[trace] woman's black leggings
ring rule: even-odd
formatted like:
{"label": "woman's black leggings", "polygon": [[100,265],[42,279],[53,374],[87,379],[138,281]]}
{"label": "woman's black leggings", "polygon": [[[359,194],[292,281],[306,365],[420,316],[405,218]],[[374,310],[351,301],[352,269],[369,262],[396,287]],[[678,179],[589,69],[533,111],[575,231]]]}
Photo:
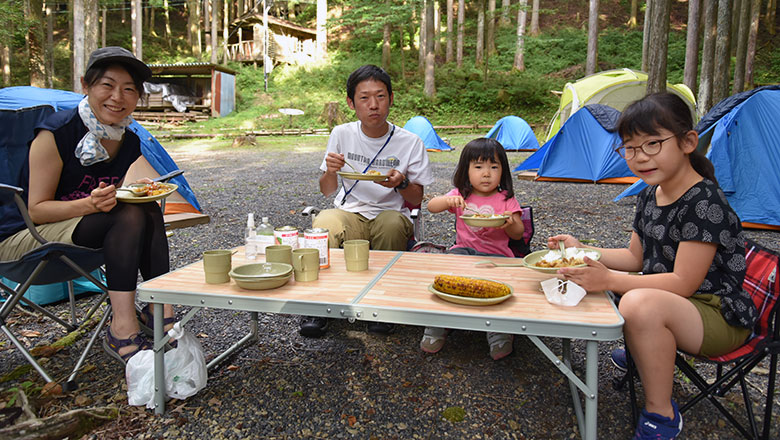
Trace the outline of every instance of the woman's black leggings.
{"label": "woman's black leggings", "polygon": [[139,269],[144,280],[169,272],[169,254],[162,213],[159,206],[154,202],[139,204],[118,203],[109,213],[97,213],[84,216],[72,234],[74,244],[91,248],[103,248],[106,269],[107,285],[109,290],[124,291],[132,291],[136,289]]}

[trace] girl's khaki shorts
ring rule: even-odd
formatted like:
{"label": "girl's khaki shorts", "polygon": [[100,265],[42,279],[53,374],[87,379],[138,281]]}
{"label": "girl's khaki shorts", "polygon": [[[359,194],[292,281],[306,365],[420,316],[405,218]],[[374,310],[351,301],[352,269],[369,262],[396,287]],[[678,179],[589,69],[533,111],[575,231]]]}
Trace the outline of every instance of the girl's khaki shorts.
{"label": "girl's khaki shorts", "polygon": [[726,322],[721,312],[721,302],[719,296],[712,294],[698,294],[690,297],[690,301],[698,310],[703,322],[703,340],[699,355],[710,357],[728,353],[742,345],[751,333],[751,329],[731,325]]}

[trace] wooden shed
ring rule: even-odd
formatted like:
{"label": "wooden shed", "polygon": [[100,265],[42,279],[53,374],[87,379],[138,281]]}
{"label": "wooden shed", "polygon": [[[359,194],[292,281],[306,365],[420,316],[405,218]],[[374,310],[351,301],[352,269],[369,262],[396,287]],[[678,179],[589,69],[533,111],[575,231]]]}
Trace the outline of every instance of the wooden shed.
{"label": "wooden shed", "polygon": [[145,85],[146,96],[140,100],[136,112],[141,113],[160,112],[199,113],[214,117],[224,116],[232,112],[235,108],[235,77],[237,72],[221,65],[204,62],[200,63],[170,64],[154,64],[149,66],[154,74]]}
{"label": "wooden shed", "polygon": [[[272,16],[268,16],[269,38],[268,56],[273,63],[300,64],[305,64],[315,59],[316,51],[316,29],[306,28]],[[245,62],[263,62],[264,42],[263,34],[264,26],[262,13],[252,11],[234,20],[230,27],[231,31],[227,46],[230,60]]]}

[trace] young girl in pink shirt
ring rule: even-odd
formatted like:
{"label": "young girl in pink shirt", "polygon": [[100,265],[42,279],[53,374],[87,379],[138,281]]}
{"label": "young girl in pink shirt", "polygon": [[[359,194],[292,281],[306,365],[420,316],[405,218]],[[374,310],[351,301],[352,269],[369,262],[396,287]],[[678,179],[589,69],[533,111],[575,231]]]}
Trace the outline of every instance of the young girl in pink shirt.
{"label": "young girl in pink shirt", "polygon": [[[514,197],[512,178],[505,150],[499,142],[493,139],[481,138],[470,141],[463,149],[453,177],[454,188],[445,195],[435,197],[428,202],[427,207],[430,213],[437,213],[446,210],[456,215],[456,243],[447,253],[473,255],[492,255],[514,257],[509,245],[509,239],[522,239],[524,230],[521,218],[521,207]],[[490,347],[491,357],[496,360],[503,358],[512,352],[512,335],[488,332],[487,337]],[[422,350],[429,353],[436,353],[442,348],[450,330],[446,329],[427,327],[420,345]],[[498,227],[475,227],[466,225],[460,216],[476,213],[486,215],[501,214],[510,216],[505,223]]]}

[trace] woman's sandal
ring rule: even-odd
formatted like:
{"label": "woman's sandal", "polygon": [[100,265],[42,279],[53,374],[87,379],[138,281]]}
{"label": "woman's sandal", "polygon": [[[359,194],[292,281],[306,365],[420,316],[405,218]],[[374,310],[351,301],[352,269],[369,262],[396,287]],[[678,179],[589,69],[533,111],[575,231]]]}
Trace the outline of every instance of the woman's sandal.
{"label": "woman's sandal", "polygon": [[[143,307],[139,313],[139,325],[142,332],[146,335],[153,338],[154,334],[153,326],[154,322],[154,318],[151,309],[151,304],[148,304]],[[163,319],[163,328],[169,325],[173,325],[176,321],[176,317],[168,317]],[[168,344],[172,348],[177,348],[177,340],[171,339]]]}
{"label": "woman's sandal", "polygon": [[[103,347],[106,352],[125,366],[130,358],[142,350],[148,349],[152,348],[151,344],[146,340],[144,336],[139,333],[135,334],[131,338],[123,339],[116,338],[112,333],[109,327],[106,331],[106,336],[103,341]],[[119,350],[125,347],[136,345],[136,348],[124,354],[119,354]]]}

